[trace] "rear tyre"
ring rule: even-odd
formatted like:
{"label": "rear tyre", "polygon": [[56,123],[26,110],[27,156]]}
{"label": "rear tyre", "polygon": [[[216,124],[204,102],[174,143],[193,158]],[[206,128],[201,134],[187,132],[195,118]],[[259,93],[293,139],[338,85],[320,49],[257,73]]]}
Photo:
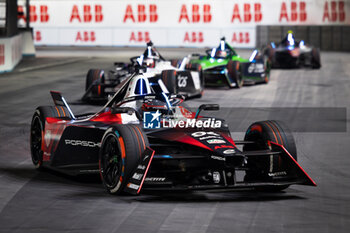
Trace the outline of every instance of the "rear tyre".
{"label": "rear tyre", "polygon": [[268,45],[265,51],[265,54],[268,58],[270,62],[270,68],[275,66],[275,49],[271,47],[273,46],[269,45]]}
{"label": "rear tyre", "polygon": [[230,82],[229,84],[229,87],[232,88],[241,88],[243,85],[243,81],[241,69],[240,62],[236,61],[234,61],[230,60],[227,64],[227,70],[228,74],[231,79],[235,84],[235,86],[231,86]]}
{"label": "rear tyre", "polygon": [[142,158],[143,151],[149,146],[149,143],[147,137],[143,132],[142,128],[137,125],[118,125],[106,131],[103,137],[99,157],[99,166],[102,182],[108,193],[113,194],[120,194],[123,190],[136,167]]}
{"label": "rear tyre", "polygon": [[174,70],[163,70],[161,74],[161,78],[166,87],[171,94],[175,94],[177,93],[176,76],[176,71]]}
{"label": "rear tyre", "polygon": [[67,109],[67,108],[59,106],[60,107],[48,106],[39,106],[36,110],[32,118],[31,124],[30,137],[30,143],[31,155],[32,161],[36,169],[42,168],[43,160],[43,155],[42,146],[44,138],[45,122],[47,117],[71,117]]}
{"label": "rear tyre", "polygon": [[320,54],[319,50],[315,48],[313,48],[311,52],[311,67],[314,69],[319,69],[321,67]]}
{"label": "rear tyre", "polygon": [[[268,142],[274,142],[283,146],[292,156],[297,161],[297,152],[295,142],[292,134],[288,127],[284,123],[280,121],[270,120],[272,121],[266,121],[256,122],[251,125],[246,132],[244,140],[247,141],[251,141],[255,142],[251,144],[247,144],[243,147],[243,151],[262,150],[268,150],[271,146]],[[253,168],[251,171],[247,171],[245,179],[247,181],[252,180],[257,178],[264,178],[268,174],[262,173],[258,169],[254,171]],[[269,186],[256,188],[257,190],[262,191],[280,191],[285,189],[289,187],[289,185],[284,185],[282,186]],[[275,163],[278,164],[278,161]]]}
{"label": "rear tyre", "polygon": [[197,97],[201,97],[203,93],[204,87],[204,81],[203,70],[201,65],[197,63],[190,63],[185,66],[185,68],[186,70],[195,71],[199,73],[200,85],[200,94],[197,95]]}
{"label": "rear tyre", "polygon": [[265,77],[263,83],[267,84],[269,82],[270,78],[271,64],[271,60],[267,57],[266,56],[264,61],[265,73]]}
{"label": "rear tyre", "polygon": [[[104,84],[105,80],[104,71],[99,69],[90,69],[87,74],[86,78],[86,82],[85,91],[87,91],[90,87],[92,85],[95,84],[93,83],[97,84],[93,86],[91,90],[91,93],[93,97],[102,97],[104,94],[104,89],[101,84]],[[97,81],[95,80],[98,80],[97,83],[94,83]]]}
{"label": "rear tyre", "polygon": [[174,59],[170,61],[172,66],[174,66],[176,68],[180,67],[179,66],[179,60],[178,59]]}

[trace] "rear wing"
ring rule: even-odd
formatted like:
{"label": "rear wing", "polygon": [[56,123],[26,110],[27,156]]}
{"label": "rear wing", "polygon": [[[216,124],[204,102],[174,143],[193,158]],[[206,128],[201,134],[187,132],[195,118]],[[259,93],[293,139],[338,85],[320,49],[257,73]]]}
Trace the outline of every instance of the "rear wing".
{"label": "rear wing", "polygon": [[53,101],[55,105],[55,106],[59,106],[66,107],[68,110],[72,118],[75,119],[75,117],[69,106],[62,95],[61,94],[60,92],[52,91],[50,91],[50,93],[52,97]]}

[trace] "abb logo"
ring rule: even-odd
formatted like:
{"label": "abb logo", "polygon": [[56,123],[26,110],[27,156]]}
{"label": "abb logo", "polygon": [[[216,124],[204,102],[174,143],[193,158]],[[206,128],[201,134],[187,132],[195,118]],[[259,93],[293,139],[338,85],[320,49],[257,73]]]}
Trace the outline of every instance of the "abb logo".
{"label": "abb logo", "polygon": [[35,31],[34,36],[34,40],[38,42],[40,42],[42,39],[41,31]]}
{"label": "abb logo", "polygon": [[79,8],[77,5],[73,5],[71,14],[70,18],[70,22],[76,21],[80,22],[84,22],[86,23],[90,22],[94,19],[95,22],[98,23],[102,22],[103,20],[102,5],[94,5],[93,10],[94,8],[94,12],[93,13],[92,11],[92,7],[89,5],[83,5],[83,7],[80,11],[84,12],[82,14],[79,12]]}
{"label": "abb logo", "polygon": [[[210,23],[212,19],[211,8],[212,7],[208,4],[204,4],[204,5],[200,7],[201,6],[197,4],[193,4],[191,8],[191,17],[189,17],[188,11],[186,5],[183,4],[181,7],[181,10],[178,22],[181,23],[183,20],[187,22],[188,23],[192,22],[193,23],[198,23],[202,21],[204,23]],[[202,11],[201,13],[200,11],[201,9]]]}
{"label": "abb logo", "polygon": [[141,32],[143,31],[138,31],[136,32],[131,32],[131,34],[129,38],[129,42],[149,42],[150,40],[150,33],[147,31]]}
{"label": "abb logo", "polygon": [[305,22],[307,18],[306,6],[306,2],[301,1],[300,3],[299,1],[299,6],[298,8],[298,3],[294,1],[293,0],[290,4],[289,15],[288,12],[288,8],[286,3],[284,2],[282,2],[281,7],[279,21],[280,23],[284,18],[287,22],[292,21],[290,22],[295,22],[299,20],[301,22]]}
{"label": "abb logo", "polygon": [[[239,7],[239,4],[234,4],[233,13],[231,18],[231,22],[233,22],[236,20],[239,22],[250,22],[255,21],[253,22],[258,22],[262,21],[262,15],[263,17],[261,10],[261,3],[256,3],[252,4],[247,3],[243,4],[243,14],[242,13]],[[242,15],[244,16],[242,18],[241,15]],[[254,18],[253,16],[254,14]]]}
{"label": "abb logo", "polygon": [[5,45],[4,44],[0,44],[0,65],[4,65],[5,63]]}
{"label": "abb logo", "polygon": [[146,22],[148,17],[148,21],[151,23],[154,23],[158,21],[157,6],[153,4],[148,5],[148,10],[149,16],[147,17],[146,6],[147,5],[141,4],[137,5],[137,13],[138,14],[134,15],[132,6],[129,3],[126,8],[123,21],[124,23],[128,21],[136,22],[136,21],[140,23]]}
{"label": "abb logo", "polygon": [[344,7],[344,1],[335,1],[327,2],[326,0],[324,7],[323,17],[322,21],[325,22],[326,20],[330,22],[337,22],[335,21],[344,22],[345,20],[345,16],[346,18]]}
{"label": "abb logo", "polygon": [[[41,5],[37,6],[33,5],[30,5],[29,9],[30,13],[30,16],[29,21],[33,23],[34,22],[40,21],[41,23],[45,23],[49,21],[48,5]],[[23,19],[26,23],[26,17],[25,12],[23,6],[18,6],[18,12],[19,12],[23,13],[17,18],[19,19]],[[39,15],[41,17],[38,17],[38,13]]]}
{"label": "abb logo", "polygon": [[83,42],[95,42],[96,40],[96,36],[94,31],[81,31],[83,32],[78,31],[76,37],[75,41],[78,42],[78,41]]}
{"label": "abb logo", "polygon": [[250,42],[250,36],[249,32],[233,32],[232,36],[231,43],[242,44],[249,44]]}
{"label": "abb logo", "polygon": [[183,42],[196,43],[203,43],[204,41],[204,39],[203,32],[186,32],[184,38]]}

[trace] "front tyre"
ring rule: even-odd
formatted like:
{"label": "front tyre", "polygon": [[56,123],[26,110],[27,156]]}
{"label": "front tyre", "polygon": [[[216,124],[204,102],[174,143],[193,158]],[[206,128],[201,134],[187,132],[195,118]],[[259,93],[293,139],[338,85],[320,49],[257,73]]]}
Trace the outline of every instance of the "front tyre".
{"label": "front tyre", "polygon": [[47,117],[59,117],[70,118],[70,114],[67,108],[62,106],[39,106],[36,110],[32,118],[30,133],[30,143],[31,155],[32,161],[36,169],[41,169],[43,162],[43,152],[42,148],[45,126],[45,121]]}
{"label": "front tyre", "polygon": [[315,48],[313,48],[311,52],[311,67],[314,69],[320,69],[321,65],[320,54],[319,50]]}
{"label": "front tyre", "polygon": [[92,85],[91,89],[91,93],[93,97],[103,97],[104,95],[104,89],[102,85],[105,81],[105,75],[103,70],[97,69],[90,69],[87,74],[86,78],[86,82],[85,91],[87,91]]}
{"label": "front tyre", "polygon": [[[247,144],[243,147],[243,151],[269,150],[271,147],[270,142],[273,142],[282,145],[292,156],[297,161],[297,152],[295,142],[292,134],[288,127],[284,123],[280,121],[271,120],[269,121],[262,121],[253,123],[247,130],[245,136],[244,141],[249,141],[254,143]],[[267,161],[262,159],[257,161],[258,164],[249,164],[250,169],[246,173],[245,180],[249,182],[250,180],[263,179],[268,179],[268,175],[265,171],[259,170],[259,167]],[[281,186],[266,186],[257,188],[257,190],[262,191],[267,191],[271,192],[280,191],[285,189],[289,187],[289,185],[283,185]],[[278,158],[276,158],[273,164],[279,164]]]}
{"label": "front tyre", "polygon": [[178,93],[177,89],[176,80],[176,71],[174,70],[163,70],[161,73],[161,78],[167,89],[170,94],[176,94]]}
{"label": "front tyre", "polygon": [[123,190],[132,174],[142,158],[143,152],[149,145],[148,140],[141,127],[137,125],[118,125],[108,129],[103,137],[99,157],[99,166],[102,182],[108,193],[113,194],[120,194]]}
{"label": "front tyre", "polygon": [[235,86],[232,86],[230,82],[229,84],[229,87],[232,88],[241,88],[243,85],[243,81],[241,69],[240,62],[238,61],[234,61],[230,60],[227,64],[227,72],[229,76],[233,83],[235,83]]}
{"label": "front tyre", "polygon": [[42,167],[43,155],[42,147],[42,143],[44,128],[43,124],[44,124],[41,119],[40,112],[36,111],[32,119],[30,135],[30,141],[31,155],[32,161],[36,169],[40,169]]}

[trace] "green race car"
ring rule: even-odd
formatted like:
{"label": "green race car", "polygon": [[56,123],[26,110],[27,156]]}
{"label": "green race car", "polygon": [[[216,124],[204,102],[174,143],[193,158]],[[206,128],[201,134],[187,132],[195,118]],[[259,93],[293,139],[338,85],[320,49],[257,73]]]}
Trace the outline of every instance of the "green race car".
{"label": "green race car", "polygon": [[206,55],[193,54],[184,59],[181,63],[194,64],[200,64],[203,71],[206,86],[220,86],[227,85],[231,88],[239,88],[244,84],[268,83],[270,74],[270,62],[267,56],[264,56],[255,49],[249,59],[245,59],[239,56],[231,46],[226,42],[223,36],[218,47],[212,49],[206,50]]}

